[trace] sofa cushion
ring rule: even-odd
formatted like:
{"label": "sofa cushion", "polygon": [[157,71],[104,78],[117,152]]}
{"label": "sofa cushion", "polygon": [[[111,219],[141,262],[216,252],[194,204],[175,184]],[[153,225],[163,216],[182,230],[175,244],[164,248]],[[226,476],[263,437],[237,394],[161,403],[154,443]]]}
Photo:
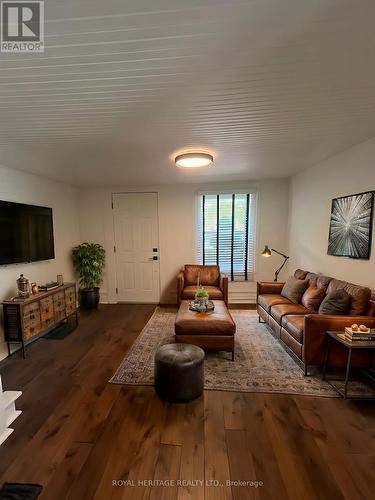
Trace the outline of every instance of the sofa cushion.
{"label": "sofa cushion", "polygon": [[219,266],[215,265],[185,265],[184,272],[186,285],[196,285],[197,283],[198,273],[200,273],[200,284],[204,286],[206,285],[215,286],[219,287],[220,277],[220,270]]}
{"label": "sofa cushion", "polygon": [[300,303],[302,296],[308,284],[308,280],[301,280],[297,279],[293,276],[290,276],[286,282],[281,292],[281,295],[287,298],[292,302],[296,304]]}
{"label": "sofa cushion", "polygon": [[351,298],[347,292],[343,289],[338,289],[328,294],[322,302],[319,308],[319,313],[325,315],[343,315],[347,314],[350,308],[351,304]]}
{"label": "sofa cushion", "polygon": [[311,286],[307,288],[302,297],[301,302],[306,308],[316,311],[318,310],[321,303],[325,296],[325,291],[323,288],[319,288]]}
{"label": "sofa cushion", "polygon": [[283,328],[281,328],[280,334],[280,338],[287,347],[296,354],[299,359],[302,359],[302,345],[298,342]]}
{"label": "sofa cushion", "polygon": [[367,313],[371,296],[371,291],[369,288],[357,285],[344,281],[332,279],[329,284],[327,291],[327,295],[338,289],[344,289],[348,293],[351,298],[351,306],[349,312],[350,315],[363,315]]}
{"label": "sofa cushion", "polygon": [[327,276],[310,272],[307,272],[304,278],[302,279],[307,279],[309,282],[309,287],[313,287],[322,288],[326,290],[332,278]]}
{"label": "sofa cushion", "polygon": [[316,286],[325,290],[326,291],[329,285],[329,284],[332,280],[332,278],[324,275],[318,275],[316,282]]}
{"label": "sofa cushion", "polygon": [[305,277],[304,279],[308,280],[309,282],[309,287],[316,287],[317,285],[318,274],[310,272],[308,272]]}
{"label": "sofa cushion", "polygon": [[301,269],[297,269],[294,274],[294,277],[297,279],[301,279],[301,280],[305,279],[305,277],[307,273],[308,272]]}
{"label": "sofa cushion", "polygon": [[287,315],[283,316],[281,324],[284,329],[297,341],[302,344],[303,340],[303,333],[305,317],[304,315]]}
{"label": "sofa cushion", "polygon": [[291,302],[287,298],[282,296],[278,294],[262,294],[258,296],[258,301],[259,305],[269,313],[271,308],[273,305],[282,304],[290,304]]}
{"label": "sofa cushion", "polygon": [[[222,291],[218,288],[213,286],[204,286],[204,289],[208,292],[209,296],[209,299],[214,300],[224,300]],[[187,286],[183,289],[181,297],[183,299],[191,299],[191,300],[195,298],[195,294],[197,290],[197,286]]]}
{"label": "sofa cushion", "polygon": [[374,294],[372,294],[371,301],[370,300],[369,305],[367,313],[368,316],[375,316],[375,299]]}
{"label": "sofa cushion", "polygon": [[277,323],[281,325],[281,321],[283,316],[288,315],[303,315],[315,312],[308,309],[300,304],[296,304],[290,303],[288,304],[279,304],[271,307],[271,315]]}

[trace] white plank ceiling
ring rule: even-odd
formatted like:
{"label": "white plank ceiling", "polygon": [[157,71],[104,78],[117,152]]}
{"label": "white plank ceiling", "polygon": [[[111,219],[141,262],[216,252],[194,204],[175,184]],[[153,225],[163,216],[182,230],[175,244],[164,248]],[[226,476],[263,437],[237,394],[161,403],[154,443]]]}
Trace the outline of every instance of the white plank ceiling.
{"label": "white plank ceiling", "polygon": [[[146,185],[163,183],[220,181],[288,176],[340,151],[375,135],[375,0],[128,0],[46,0],[46,50],[44,54],[0,54],[0,164],[32,172],[78,185]],[[194,147],[212,152],[216,160],[213,168],[199,172],[182,172],[173,167],[172,154]]]}

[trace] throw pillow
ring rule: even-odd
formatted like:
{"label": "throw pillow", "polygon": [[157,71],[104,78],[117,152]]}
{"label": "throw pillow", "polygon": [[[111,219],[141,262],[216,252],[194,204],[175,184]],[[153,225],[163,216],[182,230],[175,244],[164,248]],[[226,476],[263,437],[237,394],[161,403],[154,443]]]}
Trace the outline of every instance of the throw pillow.
{"label": "throw pillow", "polygon": [[351,304],[351,298],[347,292],[343,289],[339,289],[334,291],[325,297],[321,304],[319,308],[319,313],[326,315],[343,315],[349,312]]}
{"label": "throw pillow", "polygon": [[297,279],[293,276],[290,276],[286,282],[281,292],[281,295],[287,298],[292,302],[296,304],[299,304],[308,284],[308,280],[301,280]]}
{"label": "throw pillow", "polygon": [[307,308],[316,311],[318,310],[320,305],[322,301],[325,296],[325,292],[323,288],[311,287],[309,287],[304,293],[302,297],[301,303]]}
{"label": "throw pillow", "polygon": [[297,269],[294,274],[294,278],[302,280],[305,279],[305,278],[308,273],[309,272],[299,269]]}

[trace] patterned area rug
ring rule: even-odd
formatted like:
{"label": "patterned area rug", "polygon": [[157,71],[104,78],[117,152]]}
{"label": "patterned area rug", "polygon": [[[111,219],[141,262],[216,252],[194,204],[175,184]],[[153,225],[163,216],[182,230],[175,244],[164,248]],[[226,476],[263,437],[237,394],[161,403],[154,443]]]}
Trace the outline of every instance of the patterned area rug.
{"label": "patterned area rug", "polygon": [[[230,361],[231,353],[207,353],[205,360],[205,389],[229,391],[279,393],[333,397],[338,396],[328,383],[315,376],[305,377],[301,369],[271,334],[264,325],[259,324],[256,312],[247,310],[230,311],[237,326],[235,361]],[[173,309],[158,307],[124,359],[110,382],[118,384],[139,385],[153,385],[154,353],[159,345],[174,342],[174,324],[176,313]]]}

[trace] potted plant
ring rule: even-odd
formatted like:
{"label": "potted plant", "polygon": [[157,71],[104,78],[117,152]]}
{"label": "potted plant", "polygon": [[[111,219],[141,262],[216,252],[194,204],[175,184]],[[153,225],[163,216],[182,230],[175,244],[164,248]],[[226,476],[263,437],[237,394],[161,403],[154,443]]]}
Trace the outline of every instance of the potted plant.
{"label": "potted plant", "polygon": [[103,271],[105,263],[105,249],[99,244],[85,242],[75,247],[72,252],[72,256],[74,268],[79,277],[79,282],[81,287],[80,291],[81,295],[81,304],[86,309],[92,309],[98,307],[100,297],[99,292],[99,285],[102,281]]}
{"label": "potted plant", "polygon": [[201,286],[197,289],[195,296],[195,300],[199,303],[199,306],[206,307],[208,302],[209,296],[208,292]]}

